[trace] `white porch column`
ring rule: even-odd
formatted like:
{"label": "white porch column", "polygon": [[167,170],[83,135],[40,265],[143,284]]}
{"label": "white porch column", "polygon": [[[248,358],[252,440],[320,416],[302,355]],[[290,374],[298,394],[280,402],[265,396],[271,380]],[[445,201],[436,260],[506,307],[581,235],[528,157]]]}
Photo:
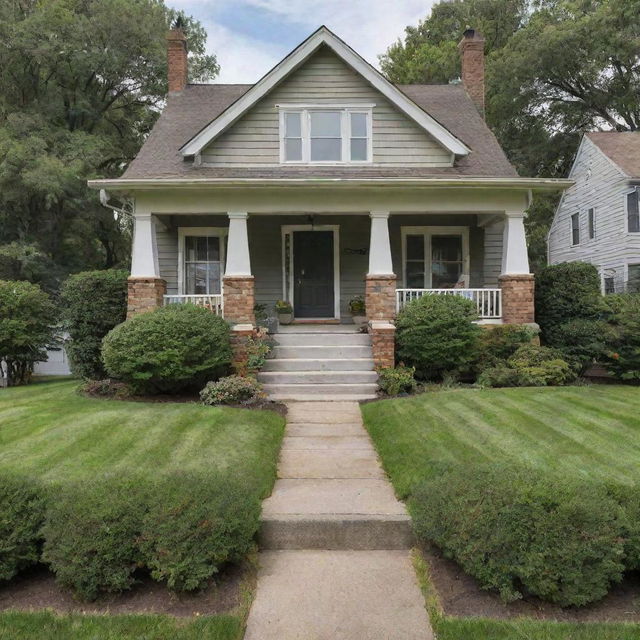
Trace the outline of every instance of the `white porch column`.
{"label": "white porch column", "polygon": [[131,277],[159,278],[159,271],[158,254],[157,250],[155,221],[153,214],[136,214],[134,217],[134,228],[132,254]]}
{"label": "white porch column", "polygon": [[504,222],[501,275],[510,275],[529,274],[530,272],[524,224],[524,212],[511,213],[507,212]]}
{"label": "white porch column", "polygon": [[389,215],[389,211],[370,211],[371,224],[369,256],[369,268],[368,275],[389,275],[393,274],[393,268],[388,223]]}
{"label": "white porch column", "polygon": [[225,276],[251,276],[251,271],[247,228],[248,212],[228,212],[229,222],[229,230],[227,248],[226,265]]}

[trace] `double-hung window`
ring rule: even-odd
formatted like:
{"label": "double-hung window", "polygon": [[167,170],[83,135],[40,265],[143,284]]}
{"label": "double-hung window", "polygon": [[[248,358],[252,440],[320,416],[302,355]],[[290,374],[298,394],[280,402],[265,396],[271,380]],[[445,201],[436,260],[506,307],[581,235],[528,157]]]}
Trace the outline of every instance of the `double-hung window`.
{"label": "double-hung window", "polygon": [[353,107],[337,107],[325,106],[298,108],[291,106],[284,107],[280,104],[281,112],[280,122],[281,140],[281,162],[286,163],[317,164],[355,164],[371,162],[371,106]]}
{"label": "double-hung window", "polygon": [[571,215],[571,239],[572,245],[576,245],[580,244],[580,213],[576,213]]}
{"label": "double-hung window", "polygon": [[220,294],[222,281],[225,248],[224,243],[225,229],[195,229],[181,228],[179,233],[181,257],[179,275],[181,294],[190,295],[211,295]]}
{"label": "double-hung window", "polygon": [[626,194],[627,232],[640,232],[640,206],[639,202],[640,198],[640,193],[638,188]]}

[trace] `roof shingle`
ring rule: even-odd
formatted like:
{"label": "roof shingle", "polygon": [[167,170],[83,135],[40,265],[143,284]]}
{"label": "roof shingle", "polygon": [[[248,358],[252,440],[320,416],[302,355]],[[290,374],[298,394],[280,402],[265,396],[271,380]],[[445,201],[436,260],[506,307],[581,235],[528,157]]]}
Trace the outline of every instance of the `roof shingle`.
{"label": "roof shingle", "polygon": [[609,131],[607,132],[592,132],[585,134],[595,145],[629,177],[640,179],[640,131],[632,132],[623,132]]}

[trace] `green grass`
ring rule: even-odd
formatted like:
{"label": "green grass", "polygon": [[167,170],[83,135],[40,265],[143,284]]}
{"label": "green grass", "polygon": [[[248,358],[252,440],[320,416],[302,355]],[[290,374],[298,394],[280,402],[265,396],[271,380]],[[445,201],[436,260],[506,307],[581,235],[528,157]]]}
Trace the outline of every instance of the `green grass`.
{"label": "green grass", "polygon": [[8,640],[191,640],[239,640],[242,636],[242,621],[240,617],[225,615],[182,620],[160,615],[123,615],[111,616],[76,614],[60,616],[47,611],[38,613],[6,612],[0,614],[0,638]]}
{"label": "green grass", "polygon": [[78,381],[47,381],[0,391],[0,469],[28,474],[52,483],[82,480],[103,472],[151,475],[169,471],[186,470],[206,473],[215,469],[241,476],[256,483],[262,495],[268,495],[275,479],[277,457],[284,430],[284,419],[274,412],[205,407],[195,404],[129,402],[87,398],[76,393]]}
{"label": "green grass", "polygon": [[406,498],[417,482],[433,473],[443,464],[464,465],[496,461],[520,462],[586,479],[608,479],[630,484],[640,480],[640,417],[637,388],[622,386],[595,386],[477,390],[461,389],[426,393],[409,398],[391,399],[363,405],[362,410],[365,422],[398,494]]}

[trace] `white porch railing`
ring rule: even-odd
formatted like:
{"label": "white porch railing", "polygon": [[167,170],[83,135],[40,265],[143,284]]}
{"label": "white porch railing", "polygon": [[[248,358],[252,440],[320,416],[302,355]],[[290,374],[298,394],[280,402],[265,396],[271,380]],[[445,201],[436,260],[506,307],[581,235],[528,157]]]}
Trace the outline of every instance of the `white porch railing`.
{"label": "white porch railing", "polygon": [[164,304],[166,305],[170,304],[189,303],[206,308],[210,310],[217,315],[223,316],[223,294],[214,294],[210,295],[206,294],[200,294],[198,295],[164,295]]}
{"label": "white porch railing", "polygon": [[476,305],[479,316],[481,320],[498,319],[502,318],[502,310],[501,289],[498,288],[494,289],[480,288],[470,289],[396,289],[396,311],[400,311],[406,304],[425,295],[458,295],[473,301]]}

